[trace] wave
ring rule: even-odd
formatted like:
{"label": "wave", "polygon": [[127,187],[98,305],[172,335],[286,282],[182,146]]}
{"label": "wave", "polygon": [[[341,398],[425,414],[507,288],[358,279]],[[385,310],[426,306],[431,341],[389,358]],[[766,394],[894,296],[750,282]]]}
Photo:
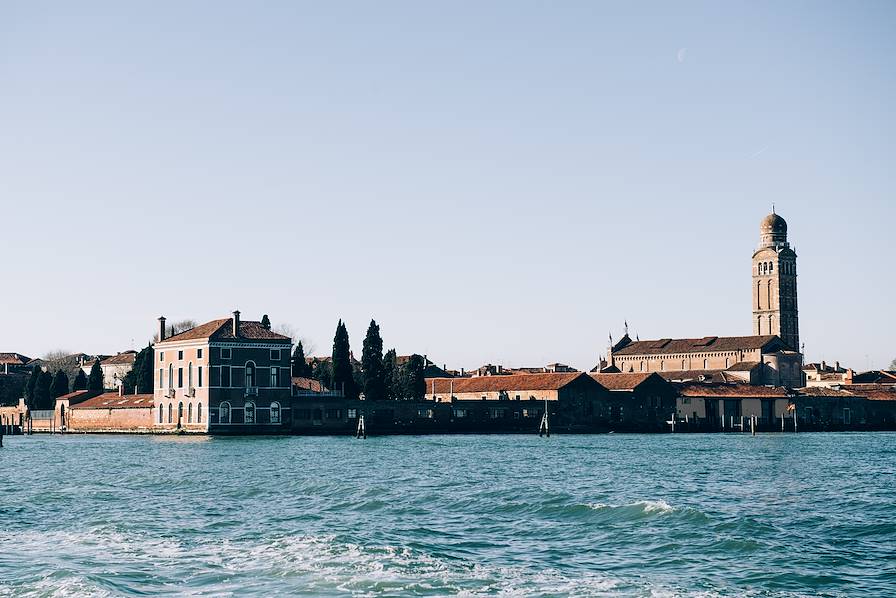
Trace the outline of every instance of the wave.
{"label": "wave", "polygon": [[613,510],[621,510],[638,513],[639,512],[646,515],[658,514],[667,514],[678,510],[663,500],[644,500],[622,505],[616,505],[601,503],[589,503],[585,506],[595,511]]}

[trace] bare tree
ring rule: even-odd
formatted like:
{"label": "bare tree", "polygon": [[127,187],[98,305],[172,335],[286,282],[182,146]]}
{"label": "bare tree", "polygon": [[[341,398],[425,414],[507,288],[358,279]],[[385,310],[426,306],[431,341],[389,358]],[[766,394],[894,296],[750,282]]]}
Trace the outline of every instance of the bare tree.
{"label": "bare tree", "polygon": [[299,335],[297,328],[287,323],[281,323],[273,328],[274,331],[280,334],[290,337],[295,345],[295,343],[301,342],[306,356],[314,354],[315,343],[306,337]]}

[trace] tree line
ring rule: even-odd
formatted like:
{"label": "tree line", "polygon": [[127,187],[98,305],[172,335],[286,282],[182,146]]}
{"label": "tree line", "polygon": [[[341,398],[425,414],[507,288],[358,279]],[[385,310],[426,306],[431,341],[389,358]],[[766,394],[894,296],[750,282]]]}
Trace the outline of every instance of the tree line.
{"label": "tree line", "polygon": [[372,319],[363,343],[361,362],[355,362],[352,358],[348,330],[340,318],[335,333],[331,360],[314,361],[314,367],[307,361],[301,340],[297,343],[292,358],[292,376],[315,379],[333,390],[342,390],[347,398],[357,399],[362,391],[366,400],[381,400],[422,399],[425,393],[425,360],[421,355],[413,354],[404,363],[400,363],[395,348],[385,351],[379,325]]}

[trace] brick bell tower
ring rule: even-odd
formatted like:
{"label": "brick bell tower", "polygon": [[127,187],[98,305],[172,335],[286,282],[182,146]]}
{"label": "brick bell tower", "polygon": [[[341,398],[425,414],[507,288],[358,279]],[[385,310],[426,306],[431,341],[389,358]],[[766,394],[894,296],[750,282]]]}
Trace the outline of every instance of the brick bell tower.
{"label": "brick bell tower", "polygon": [[760,226],[760,243],[752,257],[752,293],[753,335],[778,335],[793,351],[800,351],[797,297],[797,285],[796,254],[787,241],[787,222],[775,213],[773,208],[773,212],[763,219]]}

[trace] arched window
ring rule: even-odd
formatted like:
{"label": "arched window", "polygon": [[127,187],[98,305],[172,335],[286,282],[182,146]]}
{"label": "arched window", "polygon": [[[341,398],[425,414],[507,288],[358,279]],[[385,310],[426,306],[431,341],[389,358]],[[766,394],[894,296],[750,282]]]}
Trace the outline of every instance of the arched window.
{"label": "arched window", "polygon": [[662,359],[660,362],[660,371],[665,371],[664,366],[664,362]]}
{"label": "arched window", "polygon": [[193,408],[192,403],[188,403],[188,409],[187,422],[189,423],[193,423]]}
{"label": "arched window", "polygon": [[769,334],[773,334],[775,333],[774,328],[774,319],[773,321],[774,316],[769,314],[768,319],[768,328]]}
{"label": "arched window", "polygon": [[757,300],[757,309],[761,309],[761,281],[757,281],[757,294],[756,292]]}
{"label": "arched window", "polygon": [[246,363],[245,368],[245,385],[248,389],[256,386],[255,381],[256,380],[255,373],[255,364],[251,361]]}
{"label": "arched window", "polygon": [[708,361],[709,360],[705,359],[703,361],[703,368],[704,370],[708,369]]}
{"label": "arched window", "polygon": [[170,390],[173,386],[174,374],[173,364],[169,364],[168,379],[168,387]]}
{"label": "arched window", "polygon": [[202,422],[202,403],[197,403],[197,407],[196,420],[197,424]]}
{"label": "arched window", "polygon": [[244,419],[246,424],[255,424],[255,404],[251,401],[247,401],[244,407],[245,417]]}
{"label": "arched window", "polygon": [[775,263],[771,262],[769,264],[769,272],[773,272],[774,268],[774,264]]}
{"label": "arched window", "polygon": [[270,409],[270,420],[272,424],[279,424],[281,420],[281,410],[279,402],[272,402]]}
{"label": "arched window", "polygon": [[158,409],[159,414],[158,417],[158,423],[161,424],[165,422],[163,422],[164,406],[161,404],[159,404]]}
{"label": "arched window", "polygon": [[686,360],[682,359],[681,364],[681,370],[687,370],[686,364]]}
{"label": "arched window", "polygon": [[173,404],[169,402],[168,409],[168,422],[169,424],[173,423]]}
{"label": "arched window", "polygon": [[640,371],[644,372],[644,366],[645,364],[643,360],[641,360],[639,366],[640,364]]}
{"label": "arched window", "polygon": [[177,423],[179,427],[183,422],[184,416],[184,407],[183,402],[180,402],[178,408],[178,412],[177,416],[178,418]]}
{"label": "arched window", "polygon": [[757,319],[757,335],[762,335],[762,318],[760,315]]}
{"label": "arched window", "polygon": [[231,421],[231,407],[229,402],[224,402],[219,405],[220,418],[219,416],[220,423],[225,424],[229,424]]}
{"label": "arched window", "polygon": [[730,365],[730,358],[726,358],[725,361],[725,366],[727,369]]}
{"label": "arched window", "polygon": [[189,390],[189,388],[193,388],[193,367],[192,362],[189,362],[188,367],[188,382],[187,386]]}

